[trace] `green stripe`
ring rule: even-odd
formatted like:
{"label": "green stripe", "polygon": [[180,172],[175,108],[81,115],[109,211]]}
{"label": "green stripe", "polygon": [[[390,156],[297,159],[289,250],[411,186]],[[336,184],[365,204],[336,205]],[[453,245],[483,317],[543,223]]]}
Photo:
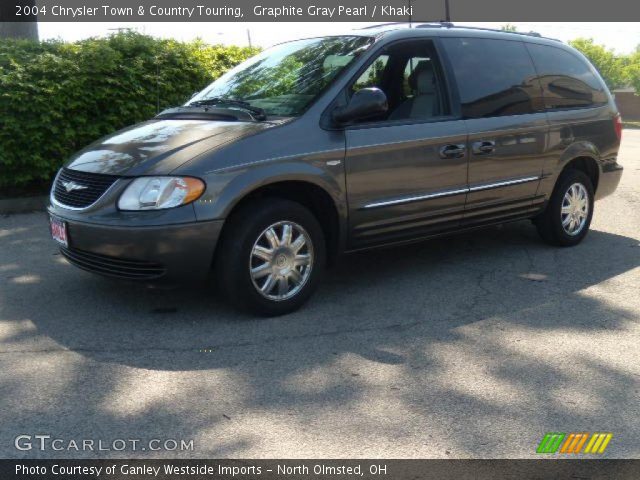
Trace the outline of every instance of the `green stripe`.
{"label": "green stripe", "polygon": [[550,432],[550,433],[545,434],[535,453],[550,454],[556,453],[566,435],[565,433]]}
{"label": "green stripe", "polygon": [[552,445],[549,446],[547,453],[556,453],[566,435],[565,433],[556,433],[554,437],[554,441]]}
{"label": "green stripe", "polygon": [[543,438],[538,447],[536,451],[536,453],[545,453],[547,444],[552,437],[552,433],[547,433]]}

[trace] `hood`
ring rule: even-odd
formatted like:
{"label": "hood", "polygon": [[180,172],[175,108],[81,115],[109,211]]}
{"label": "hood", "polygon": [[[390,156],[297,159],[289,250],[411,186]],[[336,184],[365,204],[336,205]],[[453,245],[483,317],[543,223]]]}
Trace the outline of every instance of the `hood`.
{"label": "hood", "polygon": [[146,122],[130,127],[98,140],[72,157],[65,166],[71,169],[94,173],[131,176],[147,174],[168,174],[186,162],[203,153],[244,137],[258,133],[276,125],[266,122],[251,122],[173,119],[160,119]]}

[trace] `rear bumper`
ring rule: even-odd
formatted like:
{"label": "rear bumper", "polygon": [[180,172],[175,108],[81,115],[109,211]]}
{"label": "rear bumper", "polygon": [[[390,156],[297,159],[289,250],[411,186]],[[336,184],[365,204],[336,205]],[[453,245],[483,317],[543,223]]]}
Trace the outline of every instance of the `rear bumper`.
{"label": "rear bumper", "polygon": [[616,162],[611,162],[609,163],[605,163],[602,167],[602,172],[598,180],[598,185],[596,190],[595,199],[598,200],[610,195],[615,191],[620,182],[623,171],[623,167]]}
{"label": "rear bumper", "polygon": [[67,223],[69,248],[61,248],[61,253],[75,266],[101,275],[131,280],[156,281],[171,283],[180,283],[204,280],[211,269],[216,244],[223,224],[222,220],[162,226],[135,227],[107,226],[79,222],[55,215]]}

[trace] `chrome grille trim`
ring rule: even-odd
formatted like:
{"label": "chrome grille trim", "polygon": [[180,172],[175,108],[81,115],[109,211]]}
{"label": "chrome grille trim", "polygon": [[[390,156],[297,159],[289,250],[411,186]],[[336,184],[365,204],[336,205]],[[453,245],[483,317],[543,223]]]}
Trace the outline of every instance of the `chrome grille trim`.
{"label": "chrome grille trim", "polygon": [[[113,175],[90,173],[63,168],[56,175],[50,194],[50,200],[52,204],[65,209],[80,211],[88,209],[97,203],[117,182],[120,177]],[[69,191],[63,186],[63,182],[68,182],[70,181],[74,182],[87,188]]]}

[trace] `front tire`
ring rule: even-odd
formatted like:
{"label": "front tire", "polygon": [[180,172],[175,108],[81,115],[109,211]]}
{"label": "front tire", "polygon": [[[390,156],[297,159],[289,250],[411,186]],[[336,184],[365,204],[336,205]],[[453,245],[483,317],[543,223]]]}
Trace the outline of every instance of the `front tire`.
{"label": "front tire", "polygon": [[544,241],[552,245],[561,246],[574,246],[581,242],[588,233],[594,209],[594,189],[590,179],[583,171],[569,169],[560,176],[546,209],[534,220],[538,231]]}
{"label": "front tire", "polygon": [[282,315],[295,311],[305,303],[315,290],[324,270],[326,259],[326,249],[323,231],[315,216],[302,205],[288,200],[265,198],[245,206],[231,216],[219,246],[216,265],[217,283],[225,296],[237,307],[257,315],[270,316]]}

